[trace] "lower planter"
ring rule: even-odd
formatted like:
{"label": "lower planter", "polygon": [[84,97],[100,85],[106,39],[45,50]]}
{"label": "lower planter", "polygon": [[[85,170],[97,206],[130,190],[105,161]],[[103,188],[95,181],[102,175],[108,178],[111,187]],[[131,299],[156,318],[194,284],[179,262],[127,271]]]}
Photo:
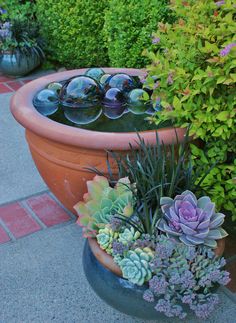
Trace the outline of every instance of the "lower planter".
{"label": "lower planter", "polygon": [[[89,283],[98,296],[109,305],[123,313],[143,319],[150,320],[165,320],[166,316],[158,312],[154,309],[155,303],[148,303],[143,298],[143,292],[147,289],[147,285],[140,286],[136,285],[121,277],[121,272],[119,267],[114,263],[113,258],[100,248],[96,240],[95,239],[90,238],[86,240],[83,253],[83,266],[86,277]],[[225,243],[225,239],[218,241],[218,246],[214,253],[220,256],[223,254]],[[188,313],[188,317],[193,316],[192,312],[187,306],[184,310]]]}
{"label": "lower planter", "polygon": [[0,58],[0,72],[6,75],[14,77],[19,77],[23,76],[27,74],[40,65],[41,61],[39,57],[35,54],[32,53],[29,57],[20,53],[19,54],[3,53]]}
{"label": "lower planter", "polygon": [[146,302],[143,298],[143,292],[148,288],[145,286],[138,286],[126,280],[115,274],[111,271],[107,269],[102,265],[100,263],[94,255],[87,240],[84,247],[83,258],[83,265],[85,274],[88,281],[91,286],[98,296],[108,304],[119,311],[129,315],[138,317],[144,319],[164,319],[165,316],[157,312],[154,308],[154,304]]}

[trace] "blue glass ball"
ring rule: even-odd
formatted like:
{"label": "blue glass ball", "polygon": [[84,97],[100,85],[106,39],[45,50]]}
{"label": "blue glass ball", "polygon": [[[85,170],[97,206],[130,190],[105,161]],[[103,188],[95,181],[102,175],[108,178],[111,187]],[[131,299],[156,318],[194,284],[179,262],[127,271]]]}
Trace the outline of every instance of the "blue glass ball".
{"label": "blue glass ball", "polygon": [[135,114],[142,114],[146,112],[149,108],[151,104],[150,98],[148,93],[145,90],[141,89],[135,89],[131,91],[128,96],[128,110]]}
{"label": "blue glass ball", "polygon": [[129,92],[136,87],[136,83],[134,79],[130,76],[126,74],[122,73],[118,73],[111,76],[111,77],[107,79],[107,81],[105,85],[106,90],[108,90],[110,88],[116,88],[123,92]]}
{"label": "blue glass ball", "polygon": [[62,84],[57,82],[53,82],[49,84],[48,83],[47,89],[54,91],[56,94],[59,94],[62,87]]}
{"label": "blue glass ball", "polygon": [[105,74],[101,76],[103,77],[100,78],[100,81],[99,81],[102,86],[104,86],[105,83],[106,85],[107,80],[112,76],[109,74]]}
{"label": "blue glass ball", "polygon": [[101,68],[91,68],[87,70],[85,74],[85,75],[94,79],[99,82],[101,78],[105,73]]}
{"label": "blue glass ball", "polygon": [[103,101],[103,111],[106,116],[111,119],[116,119],[120,117],[123,113],[125,109],[125,97],[123,93],[119,89],[115,88],[110,88],[105,94]]}
{"label": "blue glass ball", "polygon": [[36,108],[38,112],[46,116],[47,116],[51,115],[57,111],[58,107],[58,96],[54,91],[47,89],[45,89],[40,91],[34,96],[33,100],[33,104],[35,108]]}
{"label": "blue glass ball", "polygon": [[106,92],[103,100],[103,104],[107,106],[114,106],[114,107],[118,106],[123,105],[125,101],[125,97],[121,90],[120,90],[117,88],[111,88]]}
{"label": "blue glass ball", "polygon": [[85,76],[78,76],[69,81],[69,83],[64,85],[61,91],[60,101],[62,106],[79,107],[83,107],[95,105],[99,103],[102,97],[102,90],[99,84],[93,79],[89,77]]}

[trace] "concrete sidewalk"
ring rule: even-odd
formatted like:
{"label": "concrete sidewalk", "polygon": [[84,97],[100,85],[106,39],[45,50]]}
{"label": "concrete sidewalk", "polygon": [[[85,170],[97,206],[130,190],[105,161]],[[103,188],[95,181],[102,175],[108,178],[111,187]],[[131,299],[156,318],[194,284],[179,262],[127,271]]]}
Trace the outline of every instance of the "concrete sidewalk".
{"label": "concrete sidewalk", "polygon": [[20,199],[27,196],[43,191],[47,190],[47,187],[38,173],[30,155],[24,135],[24,129],[15,120],[11,114],[9,107],[9,104],[12,93],[0,94],[0,204]]}
{"label": "concrete sidewalk", "polygon": [[[12,117],[9,110],[9,101],[12,93],[0,94],[0,216],[0,234],[5,232],[8,242],[0,244],[0,323],[78,323],[140,323],[144,321],[124,315],[111,308],[97,297],[88,284],[84,275],[81,260],[84,241],[78,226],[74,223],[75,219],[63,209],[50,194],[40,194],[48,189],[38,174],[30,155],[24,136],[24,130]],[[212,317],[206,322],[215,323],[232,323],[236,314],[236,304],[224,292],[220,291],[222,304],[217,309]],[[29,226],[24,230],[21,219],[27,219]],[[180,321],[165,319],[162,323],[175,322]],[[188,319],[184,322],[192,323],[201,321]],[[11,214],[12,210],[18,210],[20,214]],[[18,216],[19,221],[14,221],[14,216]],[[36,194],[36,196],[30,199],[28,197]],[[10,203],[24,199],[18,203]]]}

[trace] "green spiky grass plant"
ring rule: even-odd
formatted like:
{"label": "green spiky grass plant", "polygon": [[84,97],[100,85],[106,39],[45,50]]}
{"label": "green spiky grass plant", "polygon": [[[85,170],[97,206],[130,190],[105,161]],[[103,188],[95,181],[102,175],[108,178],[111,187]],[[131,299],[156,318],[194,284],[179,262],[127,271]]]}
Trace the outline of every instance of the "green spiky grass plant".
{"label": "green spiky grass plant", "polygon": [[[120,218],[134,226],[136,230],[138,230],[144,233],[153,234],[155,230],[157,222],[162,215],[160,208],[160,197],[167,196],[173,198],[184,191],[189,190],[194,191],[196,195],[199,191],[199,186],[207,173],[196,184],[196,179],[199,178],[197,174],[193,172],[189,149],[189,135],[187,131],[184,141],[180,144],[176,134],[177,144],[165,145],[160,141],[156,132],[156,144],[152,146],[144,141],[138,134],[138,149],[135,149],[130,143],[130,154],[124,155],[113,152],[108,152],[107,164],[108,174],[108,178],[111,185],[115,184],[117,180],[116,176],[113,174],[111,166],[111,159],[113,159],[118,169],[118,178],[129,177],[131,183],[135,183],[135,188],[133,188],[133,194],[135,198],[135,216],[128,219],[120,215]],[[99,175],[106,176],[95,168],[88,168]],[[139,217],[139,224],[134,221],[135,217]]]}

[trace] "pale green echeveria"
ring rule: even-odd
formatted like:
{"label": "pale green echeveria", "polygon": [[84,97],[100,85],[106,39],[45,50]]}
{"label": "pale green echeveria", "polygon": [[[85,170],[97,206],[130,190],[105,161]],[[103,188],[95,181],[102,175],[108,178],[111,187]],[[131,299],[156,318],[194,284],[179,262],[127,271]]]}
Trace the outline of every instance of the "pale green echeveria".
{"label": "pale green echeveria", "polygon": [[112,217],[116,214],[121,214],[124,216],[128,217],[133,214],[133,210],[134,200],[131,188],[131,185],[128,178],[123,178],[119,180],[114,188],[110,187],[107,178],[100,176],[96,175],[92,180],[87,182],[88,192],[84,196],[84,201],[81,201],[74,206],[74,207],[78,214],[78,218],[77,222],[83,229],[83,233],[85,237],[95,237],[99,229],[105,227],[105,225],[109,223]]}
{"label": "pale green echeveria", "polygon": [[136,250],[129,250],[127,253],[126,257],[120,261],[119,260],[119,265],[121,269],[123,277],[127,279],[131,282],[140,286],[144,284],[145,282],[150,280],[152,276],[152,272],[151,270],[150,263],[154,256],[154,252],[149,248],[144,248],[142,249],[138,248],[134,249]]}
{"label": "pale green echeveria", "polygon": [[130,228],[125,228],[123,232],[119,234],[119,236],[118,241],[124,244],[125,245],[126,245],[130,242],[132,242],[136,240],[140,237],[141,233],[138,231],[134,231],[136,230],[132,227]]}
{"label": "pale green echeveria", "polygon": [[174,200],[168,197],[161,198],[160,203],[164,217],[158,222],[158,228],[169,235],[177,238],[182,242],[189,246],[198,245],[205,245],[211,248],[217,248],[217,240],[224,238],[229,234],[220,226],[223,224],[225,215],[224,214],[215,212],[215,205],[208,196],[204,196],[198,199],[196,197],[191,191],[184,191],[181,195],[177,195]]}
{"label": "pale green echeveria", "polygon": [[114,239],[117,239],[118,235],[119,234],[115,232],[108,226],[107,226],[103,229],[99,229],[98,233],[96,237],[99,245],[100,245],[101,249],[105,250],[108,254],[112,254],[112,243]]}

